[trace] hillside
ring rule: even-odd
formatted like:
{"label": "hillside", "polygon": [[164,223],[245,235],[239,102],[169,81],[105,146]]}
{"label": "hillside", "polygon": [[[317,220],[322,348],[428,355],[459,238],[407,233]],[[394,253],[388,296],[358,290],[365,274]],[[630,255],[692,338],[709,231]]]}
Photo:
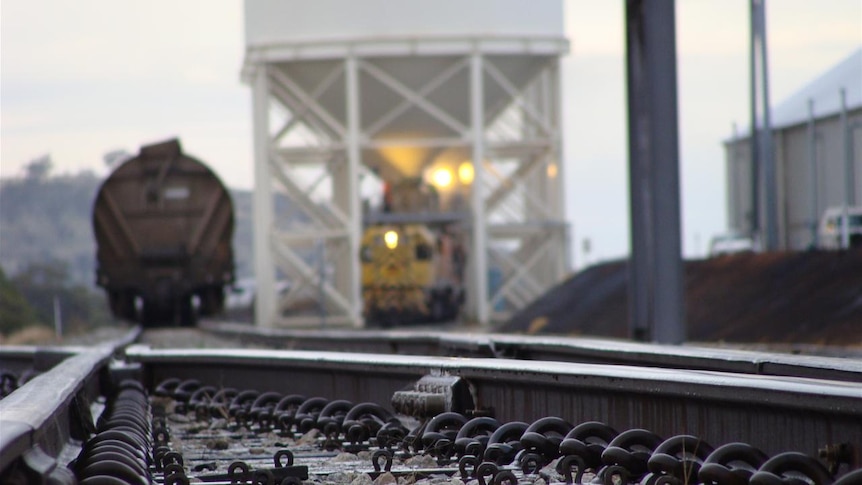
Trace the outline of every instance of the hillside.
{"label": "hillside", "polygon": [[[0,265],[10,277],[25,271],[30,265],[57,262],[66,265],[72,283],[93,287],[95,270],[95,244],[92,231],[91,216],[92,203],[102,180],[91,172],[81,172],[77,174],[46,177],[29,177],[0,180]],[[250,191],[231,190],[235,208],[234,250],[237,275],[241,277],[252,275],[252,201]]]}
{"label": "hillside", "polygon": [[[730,255],[685,263],[685,298],[688,341],[799,343],[834,345],[862,345],[862,250],[820,251]],[[517,314],[502,327],[501,331],[548,334],[603,336],[625,338],[628,331],[628,266],[626,261],[617,261],[594,266],[578,273]]]}

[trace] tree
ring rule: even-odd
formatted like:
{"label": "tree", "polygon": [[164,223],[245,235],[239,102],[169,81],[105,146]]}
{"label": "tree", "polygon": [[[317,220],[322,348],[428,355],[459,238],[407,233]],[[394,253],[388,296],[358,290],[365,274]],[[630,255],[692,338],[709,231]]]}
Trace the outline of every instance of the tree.
{"label": "tree", "polygon": [[96,249],[92,229],[92,207],[95,196],[102,180],[92,172],[83,171],[76,174],[52,175],[38,183],[25,178],[0,178],[0,262],[9,278],[24,271],[28,264],[55,260],[68,261],[71,282],[93,287]]}
{"label": "tree", "polygon": [[38,319],[35,312],[24,297],[6,276],[1,266],[0,269],[0,333],[8,334],[13,332],[35,324],[41,324]]}
{"label": "tree", "polygon": [[112,170],[126,161],[134,157],[124,149],[117,149],[108,152],[103,155],[103,160],[108,169]]}
{"label": "tree", "polygon": [[31,181],[36,182],[42,182],[47,178],[53,166],[52,160],[50,154],[45,154],[29,162],[25,167],[27,173],[26,178]]}
{"label": "tree", "polygon": [[103,295],[96,293],[81,285],[71,283],[68,263],[54,260],[46,263],[31,263],[11,280],[35,311],[37,319],[44,322],[52,322],[54,318],[54,307],[55,301],[60,305],[64,327],[73,332],[104,325],[113,321],[108,314],[107,304]]}

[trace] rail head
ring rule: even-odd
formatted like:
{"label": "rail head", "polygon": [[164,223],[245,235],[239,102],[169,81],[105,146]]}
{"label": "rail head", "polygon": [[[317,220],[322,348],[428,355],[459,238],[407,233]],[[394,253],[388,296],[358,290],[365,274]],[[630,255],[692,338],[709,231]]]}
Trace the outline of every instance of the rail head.
{"label": "rail head", "polygon": [[[101,349],[94,351],[83,352],[70,357],[52,369],[35,377],[26,384],[0,401],[0,471],[4,469],[27,450],[40,443],[41,438],[52,433],[49,428],[59,425],[58,414],[67,412],[73,399],[92,381],[105,366],[113,353],[113,349]],[[56,443],[49,443],[48,447],[56,447]]]}
{"label": "rail head", "polygon": [[153,350],[145,346],[132,346],[127,351],[128,358],[146,365],[242,367],[280,369],[296,373],[304,369],[327,370],[339,372],[385,375],[420,376],[427,374],[449,374],[480,382],[522,383],[536,386],[565,387],[573,391],[588,389],[606,392],[653,395],[739,403],[760,402],[782,407],[829,412],[848,412],[862,414],[862,383],[782,376],[768,376],[709,371],[655,368],[620,365],[528,361],[503,359],[392,355],[305,351],[198,349]]}
{"label": "rail head", "polygon": [[572,356],[599,361],[674,368],[682,368],[783,376],[808,377],[862,382],[862,359],[789,354],[777,352],[723,348],[695,343],[684,345],[666,345],[609,339],[576,337],[554,337],[524,336],[501,334],[489,334],[488,338],[494,346],[504,352],[508,350],[513,353],[520,351],[540,358]]}
{"label": "rail head", "polygon": [[62,347],[23,349],[19,348],[14,350],[18,357],[31,356],[34,365],[44,371],[33,378],[0,401],[0,473],[31,450],[38,448],[52,458],[57,457],[70,436],[70,419],[89,421],[89,427],[93,426],[87,405],[99,395],[101,373],[107,369],[113,357],[138,338],[141,328],[135,328],[114,341],[91,347]]}
{"label": "rail head", "polygon": [[351,351],[381,353],[387,352],[417,355],[455,355],[467,357],[489,357],[552,361],[615,364],[767,375],[805,377],[853,382],[862,382],[862,359],[795,355],[772,352],[721,348],[695,344],[678,346],[642,343],[611,339],[557,336],[552,337],[488,333],[457,333],[403,330],[319,330],[251,327],[247,325],[213,322],[204,322],[201,326],[202,330],[242,340],[252,340],[268,346],[280,345],[284,348],[303,350]]}

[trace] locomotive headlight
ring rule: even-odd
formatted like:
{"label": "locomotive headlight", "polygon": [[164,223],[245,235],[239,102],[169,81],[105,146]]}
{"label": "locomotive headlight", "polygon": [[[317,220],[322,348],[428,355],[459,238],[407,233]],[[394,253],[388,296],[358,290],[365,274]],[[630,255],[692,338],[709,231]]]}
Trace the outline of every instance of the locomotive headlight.
{"label": "locomotive headlight", "polygon": [[398,233],[393,230],[388,230],[384,235],[384,242],[386,246],[390,249],[395,249],[398,245]]}

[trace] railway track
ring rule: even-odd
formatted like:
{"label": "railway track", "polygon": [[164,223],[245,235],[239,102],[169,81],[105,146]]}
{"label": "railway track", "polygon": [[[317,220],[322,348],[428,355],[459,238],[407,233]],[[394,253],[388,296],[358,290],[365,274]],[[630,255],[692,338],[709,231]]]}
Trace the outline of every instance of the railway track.
{"label": "railway track", "polygon": [[[232,483],[319,484],[504,483],[742,483],[862,483],[862,366],[859,361],[678,347],[667,348],[596,341],[524,339],[512,336],[478,336],[399,332],[360,335],[288,332],[205,325],[206,331],[245,342],[264,339],[272,346],[307,350],[217,348],[158,348],[134,343],[142,338],[135,332],[93,348],[0,348],[0,366],[14,374],[40,372],[0,401],[0,483]],[[348,348],[351,352],[335,352],[324,348]]]}

